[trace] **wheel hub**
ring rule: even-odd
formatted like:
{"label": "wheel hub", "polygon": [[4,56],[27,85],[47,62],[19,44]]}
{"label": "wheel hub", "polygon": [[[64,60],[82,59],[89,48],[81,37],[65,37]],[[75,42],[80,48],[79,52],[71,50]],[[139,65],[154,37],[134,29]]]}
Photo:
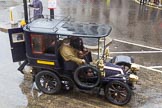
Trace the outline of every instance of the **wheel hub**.
{"label": "wheel hub", "polygon": [[118,96],[118,93],[117,92],[113,95]]}

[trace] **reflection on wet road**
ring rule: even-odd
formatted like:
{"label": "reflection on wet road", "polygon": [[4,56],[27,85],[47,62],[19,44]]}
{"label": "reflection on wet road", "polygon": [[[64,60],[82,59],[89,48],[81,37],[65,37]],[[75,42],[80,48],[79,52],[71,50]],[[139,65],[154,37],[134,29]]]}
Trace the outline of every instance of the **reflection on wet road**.
{"label": "reflection on wet road", "polygon": [[[149,49],[144,47],[139,47],[132,45],[121,43],[122,42],[117,43],[118,48],[117,49],[112,47],[112,51],[118,51],[116,52],[123,51],[153,51],[151,50],[157,51],[161,51],[162,47],[161,44],[162,40],[161,36],[162,32],[162,11],[160,10],[144,6],[143,5],[141,6],[133,1],[125,0],[105,0],[101,1],[97,0],[81,0],[77,1],[73,0],[67,1],[60,0],[58,4],[59,4],[59,13],[71,16],[77,20],[78,21],[92,22],[99,23],[105,23],[111,25],[113,29],[112,28],[112,32],[109,36],[113,39],[117,39],[142,45],[146,46],[150,46],[155,48],[159,48],[160,50]],[[137,60],[142,58],[142,61],[137,62],[142,65],[151,66],[161,65],[161,60],[157,59],[157,55],[159,58],[161,54],[161,52],[156,53],[158,54],[153,53],[145,54],[140,54],[140,57],[136,56],[135,57]],[[152,58],[151,62],[146,58]],[[147,63],[143,63],[144,60]]]}

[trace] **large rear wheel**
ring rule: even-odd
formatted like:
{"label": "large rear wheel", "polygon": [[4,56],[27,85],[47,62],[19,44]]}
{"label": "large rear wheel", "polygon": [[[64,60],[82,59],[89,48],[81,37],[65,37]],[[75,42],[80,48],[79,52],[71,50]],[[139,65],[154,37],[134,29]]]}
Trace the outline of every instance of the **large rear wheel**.
{"label": "large rear wheel", "polygon": [[55,94],[59,92],[61,88],[61,82],[59,78],[56,74],[51,72],[52,71],[42,71],[38,73],[35,78],[35,81],[38,88],[40,90],[44,93],[49,94]]}
{"label": "large rear wheel", "polygon": [[110,102],[117,105],[124,105],[128,103],[130,101],[131,97],[131,91],[128,86],[128,85],[120,81],[113,81],[109,83],[108,83],[106,87],[105,88],[105,95],[109,102]]}

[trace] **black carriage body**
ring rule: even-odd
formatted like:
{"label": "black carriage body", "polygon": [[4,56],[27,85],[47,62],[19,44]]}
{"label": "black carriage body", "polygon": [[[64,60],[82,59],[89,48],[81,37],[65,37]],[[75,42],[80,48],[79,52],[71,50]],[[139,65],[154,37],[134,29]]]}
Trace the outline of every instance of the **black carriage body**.
{"label": "black carriage body", "polygon": [[[17,69],[22,72],[23,68],[27,65],[34,67],[33,70],[36,69],[33,73],[33,77],[39,90],[41,90],[43,93],[52,94],[58,93],[62,87],[68,87],[73,88],[74,83],[78,88],[86,90],[91,90],[94,88],[100,88],[96,91],[98,91],[102,88],[104,88],[106,98],[111,102],[118,105],[123,105],[129,102],[131,96],[131,92],[123,76],[115,76],[121,72],[115,70],[115,72],[109,72],[113,69],[106,70],[106,77],[102,78],[100,71],[96,66],[88,65],[87,64],[76,68],[74,72],[73,76],[67,76],[67,72],[62,74],[62,70],[64,72],[64,68],[61,64],[65,63],[60,56],[59,51],[60,44],[61,44],[63,39],[71,36],[87,38],[98,38],[98,49],[99,51],[99,39],[104,37],[104,44],[103,48],[104,50],[101,54],[103,53],[104,58],[105,44],[105,37],[109,35],[112,29],[109,25],[89,23],[87,24],[73,22],[66,18],[58,19],[60,20],[54,19],[49,19],[41,18],[31,22],[22,28],[10,29],[9,34],[11,47],[13,60],[15,62],[24,61],[24,63]],[[110,94],[112,89],[120,91],[122,87],[125,93],[123,99],[118,101],[114,95],[118,95],[123,97],[123,94],[114,92]],[[101,55],[98,50],[98,60]],[[92,76],[88,76],[89,71]],[[110,66],[111,68],[114,66]],[[112,73],[112,75],[109,74]]]}
{"label": "black carriage body", "polygon": [[[58,52],[60,44],[61,44],[61,40],[66,37],[73,36],[89,38],[100,38],[108,36],[111,31],[112,28],[110,26],[102,24],[101,25],[92,23],[78,23],[70,21],[69,20],[68,18],[51,19],[39,18],[41,19],[34,20],[28,24],[23,29],[21,28],[16,28],[20,30],[15,31],[14,29],[10,29],[9,31],[11,47],[12,47],[12,52],[13,61],[16,62],[20,61],[27,60],[29,65],[33,67],[37,67],[51,70],[60,69],[60,61],[61,61],[58,56]],[[24,41],[19,41],[22,42],[18,44],[18,42],[13,44],[12,39],[12,35],[16,33],[22,33],[24,37]],[[46,52],[47,48],[52,41],[53,39],[55,42],[55,47],[53,48],[53,52]]]}
{"label": "black carriage body", "polygon": [[13,28],[15,29],[10,29],[8,30],[10,42],[12,56],[13,62],[17,62],[22,61],[26,59],[26,52],[25,43],[25,39],[24,35],[23,30],[22,28]]}
{"label": "black carriage body", "polygon": [[[57,47],[58,43],[57,42],[55,43],[55,47],[51,47],[53,48],[51,52],[47,52],[47,48],[46,44],[50,45],[50,43],[48,42],[52,41],[47,39],[51,39],[51,38],[56,41],[56,39],[57,41],[57,36],[46,34],[42,34],[36,33],[25,31],[24,34],[25,34],[26,44],[26,54],[28,62],[29,65],[35,67],[43,68],[52,70],[56,69],[60,69],[59,63],[57,57],[58,59],[57,54]],[[38,40],[38,43],[36,43],[36,40]]]}

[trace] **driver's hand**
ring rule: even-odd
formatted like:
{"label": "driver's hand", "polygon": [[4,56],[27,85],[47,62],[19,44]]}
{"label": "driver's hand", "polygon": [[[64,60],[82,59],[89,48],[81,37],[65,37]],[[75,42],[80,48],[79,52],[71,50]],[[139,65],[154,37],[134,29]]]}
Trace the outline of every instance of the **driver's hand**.
{"label": "driver's hand", "polygon": [[83,51],[79,51],[79,54],[83,54]]}
{"label": "driver's hand", "polygon": [[82,58],[82,63],[85,64],[87,62],[83,59]]}

